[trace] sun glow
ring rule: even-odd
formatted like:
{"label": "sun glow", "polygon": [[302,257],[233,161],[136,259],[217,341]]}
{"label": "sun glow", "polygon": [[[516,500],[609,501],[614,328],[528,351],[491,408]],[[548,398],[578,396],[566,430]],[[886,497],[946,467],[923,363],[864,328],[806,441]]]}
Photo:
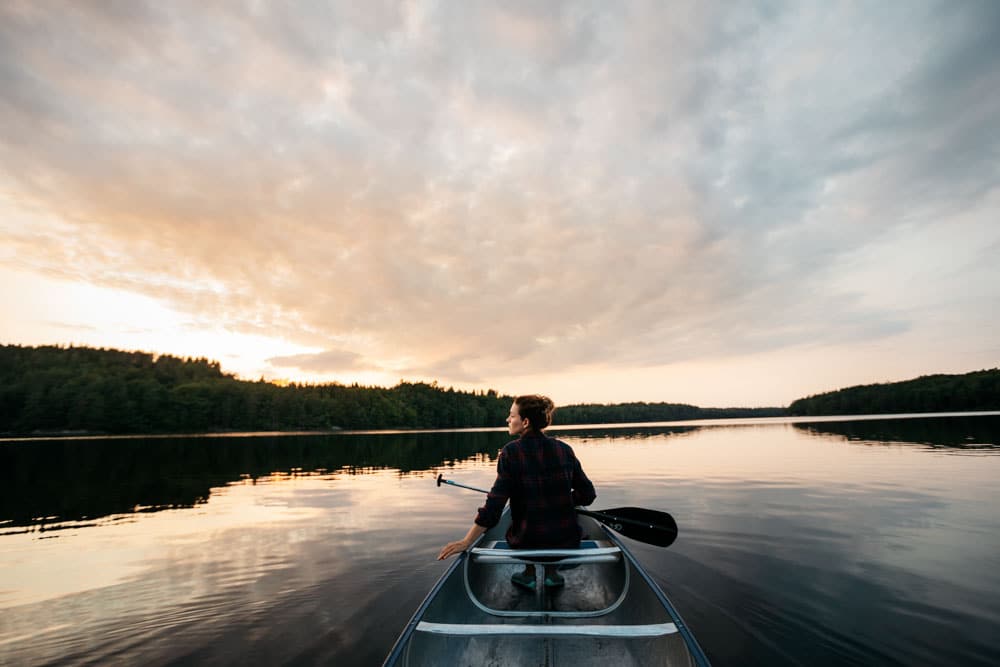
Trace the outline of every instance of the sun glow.
{"label": "sun glow", "polygon": [[[316,348],[302,346],[280,339],[234,331],[210,322],[200,322],[174,310],[157,299],[123,290],[58,279],[14,269],[0,268],[0,308],[6,313],[15,313],[15,317],[4,317],[0,325],[0,340],[8,344],[37,345],[80,345],[135,350],[186,357],[204,357],[219,361],[224,372],[232,373],[243,379],[269,378],[274,372],[264,359],[274,355],[316,352]],[[281,380],[286,384],[294,380]]]}

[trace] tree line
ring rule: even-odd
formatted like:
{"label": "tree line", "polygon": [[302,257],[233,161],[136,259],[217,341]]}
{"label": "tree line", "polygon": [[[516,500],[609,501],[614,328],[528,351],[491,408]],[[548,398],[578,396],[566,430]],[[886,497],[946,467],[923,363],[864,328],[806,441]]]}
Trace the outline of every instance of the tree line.
{"label": "tree line", "polygon": [[791,415],[831,415],[913,413],[960,411],[987,411],[1000,410],[1000,368],[953,375],[940,374],[924,376],[905,381],[854,386],[796,400],[788,407]]}
{"label": "tree line", "polygon": [[336,384],[280,386],[269,382],[240,380],[221,371],[219,363],[205,359],[85,347],[35,346],[0,346],[0,433],[25,433],[91,432],[115,434],[176,433],[191,432],[414,428],[455,428],[503,425],[512,399],[494,391],[466,392],[431,384],[402,382],[391,388]]}
{"label": "tree line", "polygon": [[657,403],[631,402],[615,404],[591,404],[569,405],[557,409],[558,423],[565,424],[575,424],[634,423],[727,418],[766,417],[783,416],[787,411],[781,407],[763,408],[703,408],[692,405],[661,402]]}
{"label": "tree line", "polygon": [[[218,362],[203,358],[186,358],[142,352],[82,347],[0,345],[0,434],[64,433],[134,434],[354,429],[503,427],[512,398],[493,391],[462,391],[421,382],[402,382],[391,388],[333,383],[278,385],[270,382],[240,380],[222,371]],[[582,404],[560,407],[556,414],[557,424],[620,423],[755,416],[774,416],[785,413],[781,408],[744,409],[706,408],[683,404],[638,402],[606,405]]]}
{"label": "tree line", "polygon": [[[355,429],[502,427],[512,399],[495,391],[462,391],[421,382],[402,382],[391,388],[333,383],[278,385],[270,382],[240,380],[222,371],[219,363],[208,359],[84,347],[2,345],[0,349],[0,434],[54,433],[99,433],[118,434]],[[798,399],[786,408],[707,408],[677,403],[576,404],[558,408],[556,424],[596,424],[793,415],[830,415],[985,410],[1000,410],[1000,368],[957,375],[932,375],[901,382],[855,386]]]}

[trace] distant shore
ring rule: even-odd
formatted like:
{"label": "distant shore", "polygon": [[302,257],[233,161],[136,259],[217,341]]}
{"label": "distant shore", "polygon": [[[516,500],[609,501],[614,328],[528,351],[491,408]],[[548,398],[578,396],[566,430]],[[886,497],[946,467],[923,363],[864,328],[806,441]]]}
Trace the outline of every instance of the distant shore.
{"label": "distant shore", "polygon": [[[264,381],[244,381],[223,372],[217,361],[108,349],[50,346],[32,347],[0,345],[0,434],[10,437],[94,437],[118,435],[152,435],[274,433],[327,433],[349,431],[488,429],[503,425],[513,398],[493,390],[463,391],[433,383],[403,381],[391,388],[333,383],[280,385]],[[557,408],[555,422],[578,425],[650,423],[800,416],[903,414],[1000,410],[1000,369],[991,369],[959,375],[932,375],[901,382],[851,387],[796,400],[789,407],[707,408],[682,403],[652,402],[565,405]]]}
{"label": "distant shore", "polygon": [[[557,434],[564,431],[576,431],[592,429],[607,430],[645,429],[661,427],[705,427],[735,425],[770,424],[797,424],[881,421],[962,417],[1000,416],[1000,410],[992,411],[969,411],[885,414],[799,416],[789,415],[772,417],[708,418],[685,420],[641,422],[553,424],[548,430]],[[74,431],[19,434],[13,433],[0,433],[0,442],[20,442],[64,439],[72,440],[138,439],[256,437],[317,436],[336,434],[347,435],[374,435],[444,433],[477,433],[506,431],[506,427],[472,427],[431,429],[422,428],[364,429],[287,430],[275,431],[229,431],[120,434]]]}

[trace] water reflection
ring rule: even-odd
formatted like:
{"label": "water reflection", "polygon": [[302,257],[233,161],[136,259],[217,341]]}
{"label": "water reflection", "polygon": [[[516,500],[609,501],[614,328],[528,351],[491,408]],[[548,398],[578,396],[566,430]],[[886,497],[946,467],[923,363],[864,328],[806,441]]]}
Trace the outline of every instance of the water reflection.
{"label": "water reflection", "polygon": [[546,431],[554,436],[563,439],[571,439],[575,441],[606,440],[612,441],[617,440],[643,439],[655,436],[663,436],[689,434],[696,432],[705,426],[683,426],[647,424],[626,426],[612,425],[590,425],[566,427],[555,426]]}
{"label": "water reflection", "polygon": [[[0,664],[376,664],[445,566],[433,559],[441,544],[465,533],[481,495],[432,483],[439,469],[460,482],[487,487],[494,474],[496,452],[508,436],[495,432],[65,442],[0,444],[0,508],[9,533],[0,537]],[[958,419],[698,426],[585,427],[554,432],[572,444],[598,489],[597,507],[635,505],[670,511],[680,524],[680,539],[668,550],[628,542],[636,556],[674,601],[715,664],[1000,664],[1000,517],[994,500],[1000,457],[954,456],[975,446],[996,453],[997,418]],[[57,540],[37,530],[40,517],[64,521]]]}
{"label": "water reflection", "polygon": [[1000,453],[1000,417],[993,416],[939,418],[917,417],[906,419],[878,419],[854,421],[795,423],[794,427],[813,433],[839,435],[849,440],[870,443],[908,443],[925,445],[936,448],[948,448],[986,453]]}
{"label": "water reflection", "polygon": [[[412,520],[434,520],[434,501],[448,500],[428,478],[400,477],[395,471],[370,469],[363,475],[267,476],[213,490],[210,499],[198,508],[162,511],[104,525],[101,530],[67,530],[63,540],[38,540],[29,535],[9,535],[0,540],[0,664],[248,664],[281,664],[291,661],[329,663],[376,664],[405,618],[395,619],[416,605],[438,574],[439,566],[429,554],[457,527],[445,519],[417,535],[405,527]],[[372,636],[383,642],[369,647]]]}
{"label": "water reflection", "polygon": [[213,489],[233,482],[281,473],[292,475],[335,472],[351,474],[373,469],[393,469],[405,474],[480,456],[493,457],[508,438],[504,432],[433,433],[300,436],[64,440],[0,443],[0,531],[7,532],[17,527],[31,526],[44,530],[57,530],[64,521],[90,521],[111,515],[197,506],[207,501]]}

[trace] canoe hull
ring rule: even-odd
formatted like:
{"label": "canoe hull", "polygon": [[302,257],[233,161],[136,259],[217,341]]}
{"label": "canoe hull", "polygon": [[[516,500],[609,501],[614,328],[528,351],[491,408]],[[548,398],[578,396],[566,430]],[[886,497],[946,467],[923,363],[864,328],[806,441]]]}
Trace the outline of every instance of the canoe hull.
{"label": "canoe hull", "polygon": [[[503,520],[481,538],[472,552],[460,555],[439,580],[402,633],[384,664],[412,667],[427,665],[536,665],[585,667],[591,665],[705,665],[709,663],[672,605],[614,534],[591,518],[579,516],[589,548],[579,550],[594,560],[560,568],[566,585],[551,590],[539,585],[532,593],[511,585],[511,575],[524,569],[522,563],[492,555],[504,552],[489,547],[502,546],[510,515],[505,513]],[[617,552],[609,558],[605,552]]]}

